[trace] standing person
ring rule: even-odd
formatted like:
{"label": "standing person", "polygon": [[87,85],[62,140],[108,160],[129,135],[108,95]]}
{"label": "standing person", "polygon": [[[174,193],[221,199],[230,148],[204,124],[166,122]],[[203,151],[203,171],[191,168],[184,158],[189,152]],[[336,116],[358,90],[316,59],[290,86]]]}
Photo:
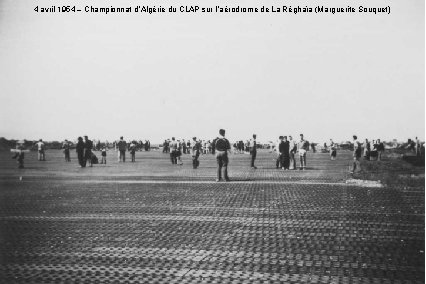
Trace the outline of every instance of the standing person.
{"label": "standing person", "polygon": [[193,163],[193,168],[196,169],[199,165],[199,160],[198,160],[200,153],[200,144],[201,143],[197,142],[196,137],[193,137],[193,141],[191,142],[191,146],[190,146]]}
{"label": "standing person", "polygon": [[306,156],[307,152],[309,149],[309,142],[304,139],[304,135],[302,134],[300,134],[300,140],[298,144],[298,148],[300,160],[301,165],[300,166],[300,170],[305,170],[306,168]]}
{"label": "standing person", "polygon": [[331,160],[335,160],[336,158],[337,153],[336,148],[336,146],[332,139],[330,139],[330,148],[329,146],[330,156]]}
{"label": "standing person", "polygon": [[312,142],[310,145],[313,152],[314,153],[316,153],[316,150],[315,143]]}
{"label": "standing person", "polygon": [[[186,143],[186,145],[187,149],[191,149],[191,146],[192,144],[190,140],[189,139]],[[191,151],[187,150],[187,154],[190,154],[190,152]]]}
{"label": "standing person", "polygon": [[36,144],[38,148],[38,161],[45,161],[45,145],[43,141],[41,140],[43,139],[39,139],[39,140]]}
{"label": "standing person", "polygon": [[275,150],[277,155],[276,162],[276,169],[283,167],[282,164],[282,155],[280,150],[280,146],[282,142],[283,144],[283,136],[279,136],[279,139],[277,143],[276,142]]}
{"label": "standing person", "polygon": [[364,159],[369,160],[370,160],[370,143],[367,138],[366,140],[365,138],[364,146],[363,144],[364,152]]}
{"label": "standing person", "polygon": [[86,166],[84,160],[84,144],[83,139],[82,137],[78,137],[78,141],[76,145],[76,151],[78,159],[78,160],[80,167],[84,167]]}
{"label": "standing person", "polygon": [[381,161],[382,155],[385,149],[384,146],[383,142],[380,141],[380,139],[377,139],[377,153],[378,151],[377,157],[378,161]]}
{"label": "standing person", "polygon": [[168,146],[168,141],[166,140],[164,140],[163,145],[163,153],[167,153],[168,152],[168,148],[167,150]]}
{"label": "standing person", "polygon": [[68,140],[66,138],[62,146],[63,150],[64,148],[65,160],[66,162],[70,162],[71,161],[70,158],[70,144]]}
{"label": "standing person", "polygon": [[178,165],[183,165],[183,163],[181,159],[182,153],[182,144],[180,140],[177,140],[177,148],[176,155],[177,161],[179,161]]}
{"label": "standing person", "polygon": [[258,168],[254,165],[255,158],[256,160],[257,153],[257,149],[256,134],[253,134],[252,138],[249,142],[249,150],[251,157],[251,168],[256,169]]}
{"label": "standing person", "polygon": [[18,164],[18,168],[20,169],[24,168],[24,152],[28,150],[24,150],[24,145],[25,141],[23,140],[19,140],[16,145],[16,149],[12,150],[10,150],[16,154],[12,157],[12,159],[16,159]]}
{"label": "standing person", "polygon": [[289,152],[290,164],[289,168],[290,170],[294,170],[297,169],[296,161],[295,156],[296,151],[297,153],[297,146],[296,142],[292,139],[292,136],[289,136]]}
{"label": "standing person", "polygon": [[287,142],[287,136],[284,136],[282,142],[281,141],[279,148],[280,146],[279,152],[280,150],[281,161],[282,169],[285,170],[289,170],[290,160],[290,144],[288,140]]}
{"label": "standing person", "polygon": [[353,161],[354,159],[352,170],[350,173],[354,173],[355,171],[359,172],[361,170],[360,161],[362,151],[361,144],[357,139],[357,135],[353,135],[353,142],[354,146],[353,155]]}
{"label": "standing person", "polygon": [[104,146],[101,151],[101,164],[105,164],[107,163],[106,159],[107,153],[106,154],[107,150],[107,148],[108,147]]}
{"label": "standing person", "polygon": [[129,151],[131,155],[131,162],[135,162],[135,158],[136,146],[136,141],[132,141],[129,147]]}
{"label": "standing person", "polygon": [[170,157],[172,164],[177,164],[177,155],[178,143],[175,141],[175,137],[172,137],[172,139],[170,143],[169,142],[170,152]]}
{"label": "standing person", "polygon": [[127,143],[123,138],[123,136],[121,136],[119,142],[117,144],[119,152],[119,162],[125,162],[125,157],[126,153]]}
{"label": "standing person", "polygon": [[222,168],[223,170],[223,177],[226,181],[230,181],[227,169],[229,160],[228,157],[228,151],[230,151],[230,145],[229,141],[225,138],[225,132],[224,128],[219,130],[220,137],[216,139],[215,143],[215,147],[217,166],[217,175],[216,182],[219,182],[222,178]]}
{"label": "standing person", "polygon": [[[185,154],[187,153],[187,145],[184,139],[182,139],[182,144],[181,142],[182,146],[182,153]],[[188,151],[189,153],[189,148]]]}
{"label": "standing person", "polygon": [[92,153],[93,143],[92,141],[88,139],[88,136],[84,136],[84,164],[86,167],[86,163],[89,162],[89,166],[92,167]]}
{"label": "standing person", "polygon": [[421,157],[421,143],[419,139],[418,138],[417,136],[415,139],[415,152],[417,157]]}
{"label": "standing person", "polygon": [[149,151],[149,144],[148,140],[145,140],[144,147],[145,147],[145,151]]}

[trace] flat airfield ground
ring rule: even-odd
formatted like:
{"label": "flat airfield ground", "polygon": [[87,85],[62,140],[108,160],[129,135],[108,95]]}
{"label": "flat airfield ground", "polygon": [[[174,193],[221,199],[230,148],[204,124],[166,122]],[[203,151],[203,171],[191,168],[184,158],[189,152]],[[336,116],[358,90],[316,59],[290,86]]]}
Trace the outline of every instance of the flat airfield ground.
{"label": "flat airfield ground", "polygon": [[62,151],[50,150],[46,154],[47,162],[37,162],[36,151],[25,155],[25,169],[19,170],[10,153],[0,152],[0,283],[424,283],[424,184],[412,186],[363,187],[344,183],[352,177],[347,173],[351,160],[351,152],[340,151],[336,161],[330,161],[328,154],[308,152],[308,171],[285,171],[275,169],[274,155],[266,151],[259,151],[256,162],[258,170],[249,168],[250,156],[243,154],[231,155],[229,169],[231,183],[215,182],[216,163],[213,155],[200,155],[200,168],[193,170],[190,155],[183,155],[184,166],[171,165],[168,155],[157,151],[137,152],[136,162],[118,163],[116,151],[109,151],[107,165],[98,164],[91,168],[79,168],[73,151],[71,164],[64,161]]}

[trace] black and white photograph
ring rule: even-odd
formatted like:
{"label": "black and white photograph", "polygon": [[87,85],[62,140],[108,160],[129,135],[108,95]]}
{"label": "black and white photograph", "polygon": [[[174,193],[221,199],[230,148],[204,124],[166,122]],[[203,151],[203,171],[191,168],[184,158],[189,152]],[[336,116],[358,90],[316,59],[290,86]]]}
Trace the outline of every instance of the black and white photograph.
{"label": "black and white photograph", "polygon": [[160,0],[0,0],[0,283],[25,283],[228,284],[346,283],[351,284],[425,284],[425,0],[304,0],[206,0],[202,1]]}

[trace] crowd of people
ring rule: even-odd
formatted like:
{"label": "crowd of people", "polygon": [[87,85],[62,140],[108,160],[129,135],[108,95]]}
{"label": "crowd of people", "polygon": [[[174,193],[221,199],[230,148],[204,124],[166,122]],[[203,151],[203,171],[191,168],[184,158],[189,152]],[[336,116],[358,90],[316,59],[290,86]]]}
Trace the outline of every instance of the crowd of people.
{"label": "crowd of people", "polygon": [[[232,154],[230,141],[225,138],[225,129],[219,129],[219,136],[212,140],[202,140],[195,137],[190,140],[171,138],[163,141],[163,153],[170,154],[170,160],[173,165],[183,165],[182,158],[183,154],[191,155],[193,170],[200,166],[199,156],[203,154],[215,154],[217,163],[217,172],[216,181],[230,181],[227,170],[229,161],[228,154]],[[305,140],[304,135],[300,133],[300,139],[295,141],[292,136],[280,136],[276,144],[272,146],[272,151],[276,153],[275,163],[276,169],[289,170],[306,170],[307,166],[306,155],[310,148],[315,152],[315,144]],[[102,144],[99,140],[94,143],[88,136],[78,137],[75,147],[79,165],[83,168],[87,166],[91,167],[99,161],[93,151],[101,151],[101,164],[107,164],[107,152],[111,145],[107,141]],[[380,161],[385,150],[385,145],[380,139],[372,140],[365,139],[364,143],[359,142],[357,136],[353,135],[353,163],[351,173],[360,171],[360,160],[362,156],[367,160],[375,160]],[[126,151],[130,152],[131,162],[136,162],[136,151],[144,150],[149,151],[151,147],[149,140],[141,141],[132,140],[128,142],[122,137],[117,141],[112,143],[118,154],[118,162],[126,162]],[[255,163],[259,146],[257,142],[257,135],[253,134],[252,138],[244,143],[242,139],[233,143],[233,154],[246,153],[251,155],[250,164],[251,169],[257,169]],[[11,151],[16,154],[12,157],[17,160],[19,169],[24,167],[24,153],[29,151],[24,148],[24,141],[18,141],[16,148]],[[323,151],[329,152],[330,160],[336,160],[338,145],[331,138],[329,143],[324,143]],[[37,148],[39,161],[46,161],[45,151],[47,147],[41,138],[33,146]],[[62,146],[66,162],[71,162],[70,151],[73,143],[65,139]],[[421,145],[420,140],[416,137],[415,141],[406,146],[412,148],[420,157]]]}

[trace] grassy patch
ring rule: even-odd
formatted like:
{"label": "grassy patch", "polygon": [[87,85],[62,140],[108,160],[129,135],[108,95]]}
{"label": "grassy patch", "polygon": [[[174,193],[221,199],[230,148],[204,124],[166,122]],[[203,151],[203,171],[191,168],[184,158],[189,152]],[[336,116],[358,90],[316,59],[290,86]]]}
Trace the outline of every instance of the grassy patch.
{"label": "grassy patch", "polygon": [[385,156],[382,161],[375,161],[361,160],[361,171],[353,175],[354,179],[372,180],[379,181],[386,186],[399,187],[424,187],[425,179],[425,170],[424,166],[416,166],[416,163],[411,163],[402,157],[397,157]]}

